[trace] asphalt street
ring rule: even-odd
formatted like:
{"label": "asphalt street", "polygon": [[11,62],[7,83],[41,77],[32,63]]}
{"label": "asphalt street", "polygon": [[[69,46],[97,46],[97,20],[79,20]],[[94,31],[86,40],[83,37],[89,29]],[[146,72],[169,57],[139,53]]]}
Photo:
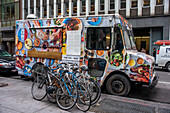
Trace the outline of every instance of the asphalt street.
{"label": "asphalt street", "polygon": [[[132,89],[131,93],[130,93],[129,97],[123,97],[105,94],[102,94],[102,95],[99,101],[96,105],[91,107],[91,109],[87,112],[92,113],[144,113],[170,113],[170,88],[168,87],[170,82],[169,75],[170,77],[169,72],[165,72],[165,70],[158,69],[157,72],[160,76],[160,79],[158,84],[155,89],[151,89],[147,87],[136,88]],[[0,83],[7,83],[8,85],[1,87],[0,88],[0,113],[53,113],[69,113],[67,112],[76,113],[82,112],[75,107],[69,111],[65,111],[58,108],[56,104],[51,104],[53,103],[48,102],[47,98],[41,101],[37,101],[32,98],[31,93],[31,87],[32,81],[30,80],[24,79],[20,79],[20,77],[19,76],[15,76],[7,77],[0,76]]]}

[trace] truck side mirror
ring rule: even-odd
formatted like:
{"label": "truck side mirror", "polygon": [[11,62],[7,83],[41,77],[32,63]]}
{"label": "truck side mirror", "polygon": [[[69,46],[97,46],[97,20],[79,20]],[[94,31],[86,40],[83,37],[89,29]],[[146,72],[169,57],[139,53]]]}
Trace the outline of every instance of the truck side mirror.
{"label": "truck side mirror", "polygon": [[112,51],[115,50],[116,46],[115,48],[115,45],[112,45]]}

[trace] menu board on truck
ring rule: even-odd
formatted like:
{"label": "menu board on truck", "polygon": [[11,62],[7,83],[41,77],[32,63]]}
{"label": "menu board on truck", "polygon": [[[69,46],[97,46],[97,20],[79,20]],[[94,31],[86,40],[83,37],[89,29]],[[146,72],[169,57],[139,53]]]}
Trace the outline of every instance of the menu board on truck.
{"label": "menu board on truck", "polygon": [[69,55],[80,55],[81,51],[81,31],[79,30],[73,30],[71,31],[67,31],[67,47],[66,54]]}

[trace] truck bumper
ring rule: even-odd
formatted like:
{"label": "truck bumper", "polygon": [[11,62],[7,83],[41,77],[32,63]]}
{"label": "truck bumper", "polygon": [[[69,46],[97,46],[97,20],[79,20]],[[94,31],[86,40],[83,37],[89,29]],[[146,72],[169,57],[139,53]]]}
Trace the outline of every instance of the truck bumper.
{"label": "truck bumper", "polygon": [[150,88],[154,88],[157,84],[159,79],[159,75],[157,74],[156,74],[153,79],[152,83],[150,84]]}

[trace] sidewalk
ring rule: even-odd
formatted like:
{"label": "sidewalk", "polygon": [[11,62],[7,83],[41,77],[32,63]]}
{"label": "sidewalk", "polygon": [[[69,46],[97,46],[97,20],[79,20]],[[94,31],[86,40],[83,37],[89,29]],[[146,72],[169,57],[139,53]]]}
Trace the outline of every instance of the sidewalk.
{"label": "sidewalk", "polygon": [[[46,97],[43,101],[37,101],[32,98],[31,93],[31,86],[32,82],[18,79],[14,79],[5,77],[0,77],[0,83],[7,83],[8,85],[9,86],[0,87],[0,113],[81,113],[81,111],[76,108],[76,107],[68,111],[65,111],[58,108],[56,104],[49,103]],[[170,104],[166,104],[141,100],[137,99],[130,98],[117,96],[112,95],[102,94],[102,95],[99,101],[96,105],[92,106],[88,113],[138,113],[170,113]]]}

